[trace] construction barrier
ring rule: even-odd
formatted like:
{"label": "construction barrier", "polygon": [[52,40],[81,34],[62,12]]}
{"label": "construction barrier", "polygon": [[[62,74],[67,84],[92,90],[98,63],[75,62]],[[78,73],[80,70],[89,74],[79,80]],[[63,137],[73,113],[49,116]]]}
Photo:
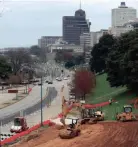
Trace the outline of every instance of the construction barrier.
{"label": "construction barrier", "polygon": [[9,91],[8,89],[8,93],[18,93],[18,90],[14,90],[10,89]]}
{"label": "construction barrier", "polygon": [[[31,132],[36,130],[42,126],[39,124],[36,125],[26,131],[23,132],[18,134],[14,135],[11,137],[2,141],[1,140],[1,145],[4,145],[9,144],[13,142],[14,142],[21,137],[22,137],[31,133]],[[46,125],[51,126],[55,124],[53,123],[49,120],[46,121],[45,122],[44,120],[43,125]]]}

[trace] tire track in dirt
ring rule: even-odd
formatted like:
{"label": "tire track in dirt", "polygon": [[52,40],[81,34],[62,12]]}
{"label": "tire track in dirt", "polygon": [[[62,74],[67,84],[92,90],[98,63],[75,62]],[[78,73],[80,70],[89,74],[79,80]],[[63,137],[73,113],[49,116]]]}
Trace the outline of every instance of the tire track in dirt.
{"label": "tire track in dirt", "polygon": [[[32,140],[27,143],[25,142],[15,147],[27,147],[31,146],[36,147],[138,147],[138,122],[130,122],[126,123],[114,122],[102,122],[97,124],[91,125],[85,125],[81,126],[81,135],[78,137],[68,140],[63,140],[58,137],[58,129],[57,131],[54,127],[50,128],[46,131],[42,132],[42,133],[39,138]],[[29,143],[29,146],[26,145]]]}

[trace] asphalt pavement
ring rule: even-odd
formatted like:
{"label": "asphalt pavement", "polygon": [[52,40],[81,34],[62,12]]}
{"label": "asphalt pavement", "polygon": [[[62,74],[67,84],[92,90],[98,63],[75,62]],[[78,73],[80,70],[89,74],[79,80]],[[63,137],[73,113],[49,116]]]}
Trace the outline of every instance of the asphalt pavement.
{"label": "asphalt pavement", "polygon": [[[68,81],[64,81],[64,80],[60,82],[54,81],[54,84],[48,86],[51,88],[55,88],[56,94],[57,94],[52,100],[52,96],[48,98],[50,98],[51,99],[47,99],[49,104],[50,104],[49,106],[44,104],[47,104],[46,101],[43,101],[43,120],[46,120],[56,116],[60,113],[61,113],[61,103],[62,101],[61,96],[62,98],[61,92],[61,88],[64,84],[65,85],[65,89],[63,94],[68,100],[69,95],[67,84]],[[33,113],[29,114],[31,115],[26,115],[25,117],[27,121],[28,126],[31,127],[39,123],[40,123],[41,118],[39,117],[41,117],[40,112],[40,105],[39,103],[39,108],[38,110]],[[5,125],[6,124],[2,124],[1,129],[1,133],[10,133],[9,131],[11,126],[13,125],[13,122],[9,122],[9,123]],[[53,92],[54,89],[52,89]]]}
{"label": "asphalt pavement", "polygon": [[[1,129],[2,133],[8,131],[9,133],[9,128],[10,128],[13,122],[10,120],[13,120],[15,116],[19,116],[21,111],[21,114],[26,115],[28,124],[29,126],[30,127],[40,122],[40,94],[41,86],[35,86],[30,94],[24,99],[12,105],[1,110],[0,111],[0,120],[4,119],[5,120],[1,121],[0,122],[2,122],[2,126]],[[45,120],[55,116],[59,113],[61,112],[61,95],[57,95],[57,91],[59,92],[61,88],[61,87],[64,83],[66,86],[67,81],[64,81],[60,82],[54,81],[54,84],[50,85],[49,85],[45,83],[43,86],[43,96],[46,95],[46,90],[48,86],[49,88],[49,92],[46,99],[43,100],[43,110],[44,116],[43,114],[44,120]],[[57,78],[56,77],[61,75],[61,70],[63,69],[61,66],[52,64],[50,63],[45,63],[42,65],[38,65],[39,69],[40,67],[40,71],[44,68],[46,73],[46,70],[50,70],[49,75],[46,75],[49,76],[52,74],[53,74],[53,78]],[[47,103],[51,102],[51,106],[49,107],[47,107]],[[65,71],[66,76],[69,72],[65,70]],[[6,118],[7,117],[9,118]]]}

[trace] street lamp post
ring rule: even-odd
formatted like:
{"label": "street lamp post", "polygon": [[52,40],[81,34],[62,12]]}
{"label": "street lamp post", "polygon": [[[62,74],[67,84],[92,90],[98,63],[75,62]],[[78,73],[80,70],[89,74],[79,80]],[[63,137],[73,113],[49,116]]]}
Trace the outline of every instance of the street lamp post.
{"label": "street lamp post", "polygon": [[43,126],[43,111],[42,113],[43,104],[42,106],[43,102],[42,97],[43,97],[42,92],[42,75],[41,77],[41,126]]}

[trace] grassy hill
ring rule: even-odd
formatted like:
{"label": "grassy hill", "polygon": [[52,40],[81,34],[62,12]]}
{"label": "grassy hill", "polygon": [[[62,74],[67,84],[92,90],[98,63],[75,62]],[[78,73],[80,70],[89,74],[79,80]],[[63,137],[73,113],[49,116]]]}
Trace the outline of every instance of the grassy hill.
{"label": "grassy hill", "polygon": [[[129,104],[132,99],[136,98],[136,94],[128,92],[126,88],[126,87],[111,88],[108,81],[106,81],[107,75],[105,74],[101,74],[103,75],[98,75],[96,81],[97,79],[96,87],[92,94],[87,98],[87,103],[91,103],[94,104],[103,102],[107,101],[111,98],[115,100],[115,102],[110,106],[106,106],[102,108],[102,109],[105,114],[105,119],[110,120],[114,120],[116,112],[121,112],[123,111],[123,107],[125,104]],[[135,113],[138,113],[138,110],[134,109],[133,109]]]}

